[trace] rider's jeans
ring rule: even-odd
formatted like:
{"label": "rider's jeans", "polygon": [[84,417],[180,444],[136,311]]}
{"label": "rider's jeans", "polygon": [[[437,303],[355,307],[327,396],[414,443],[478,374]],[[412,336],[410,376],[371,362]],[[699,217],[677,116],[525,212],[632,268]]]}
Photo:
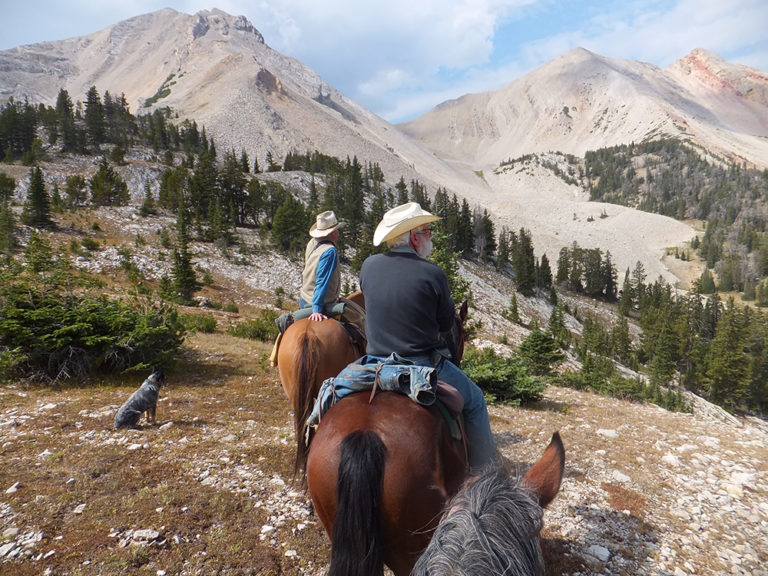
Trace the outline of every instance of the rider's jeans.
{"label": "rider's jeans", "polygon": [[[491,432],[487,408],[482,390],[462,371],[448,359],[442,359],[436,367],[438,380],[448,383],[457,389],[464,399],[464,407],[462,412],[469,445],[469,460],[470,468],[473,473],[477,472],[496,459],[497,455],[494,439]],[[428,355],[422,356],[409,356],[408,359],[419,365],[435,366]]]}

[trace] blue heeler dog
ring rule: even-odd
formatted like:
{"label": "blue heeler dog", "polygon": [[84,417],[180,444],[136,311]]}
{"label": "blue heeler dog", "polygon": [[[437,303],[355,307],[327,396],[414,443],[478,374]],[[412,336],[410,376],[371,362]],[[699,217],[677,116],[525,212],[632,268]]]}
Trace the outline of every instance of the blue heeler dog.
{"label": "blue heeler dog", "polygon": [[143,413],[147,412],[147,422],[155,423],[156,407],[159,394],[159,389],[165,381],[165,376],[162,369],[156,368],[153,372],[119,409],[116,414],[114,422],[115,428],[132,428],[136,427]]}

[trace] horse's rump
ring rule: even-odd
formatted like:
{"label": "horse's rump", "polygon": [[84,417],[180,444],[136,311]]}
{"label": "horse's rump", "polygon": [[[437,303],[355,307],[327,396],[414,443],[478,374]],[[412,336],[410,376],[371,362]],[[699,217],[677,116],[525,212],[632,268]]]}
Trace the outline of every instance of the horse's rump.
{"label": "horse's rump", "polygon": [[[350,395],[337,403],[326,413],[314,436],[307,461],[307,478],[310,494],[317,513],[332,540],[332,558],[348,545],[347,538],[337,534],[335,522],[346,522],[349,518],[343,518],[336,494],[337,478],[340,470],[350,464],[343,459],[351,457],[342,453],[342,443],[353,434],[376,435],[387,449],[379,500],[359,498],[361,504],[378,503],[380,515],[378,542],[384,546],[383,560],[397,575],[407,574],[420,553],[428,543],[446,500],[461,486],[467,464],[461,443],[451,439],[446,422],[436,409],[420,406],[402,394],[391,392],[378,392],[369,405],[370,393],[363,392]],[[359,487],[347,486],[346,490],[355,495],[359,494]]]}
{"label": "horse's rump", "polygon": [[358,351],[352,343],[344,327],[336,320],[329,319],[318,322],[305,319],[296,322],[289,327],[283,336],[278,353],[278,370],[281,383],[294,413],[294,422],[296,437],[296,472],[303,470],[306,458],[306,422],[314,404],[315,398],[323,381],[327,378],[335,376],[346,366],[358,357]]}

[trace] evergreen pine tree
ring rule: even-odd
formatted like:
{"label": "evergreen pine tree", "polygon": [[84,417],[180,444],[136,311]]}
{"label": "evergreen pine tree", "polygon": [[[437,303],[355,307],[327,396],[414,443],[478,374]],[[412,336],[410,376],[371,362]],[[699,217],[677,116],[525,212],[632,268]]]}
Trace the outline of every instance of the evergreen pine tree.
{"label": "evergreen pine tree", "polygon": [[30,169],[30,182],[26,201],[24,205],[22,216],[22,222],[30,226],[37,227],[48,227],[53,225],[50,214],[50,200],[45,185],[42,170],[38,167],[34,167]]}
{"label": "evergreen pine tree", "polygon": [[11,205],[10,199],[15,189],[15,180],[4,173],[0,173],[0,258],[4,261],[8,261],[12,255],[16,246],[16,231],[15,220]]}
{"label": "evergreen pine tree", "polygon": [[245,174],[242,168],[242,163],[237,158],[234,149],[225,154],[224,163],[219,175],[219,186],[222,206],[229,206],[230,202],[235,208],[235,220],[231,223],[236,226],[244,223],[247,199],[246,188],[247,182]]}
{"label": "evergreen pine tree", "polygon": [[512,251],[512,262],[517,290],[522,294],[528,296],[533,295],[536,284],[536,264],[531,233],[528,229],[521,228],[519,232],[518,239]]}
{"label": "evergreen pine tree", "polygon": [[434,232],[432,237],[433,245],[433,249],[428,258],[431,261],[441,267],[447,277],[453,300],[457,305],[465,300],[471,303],[472,297],[471,286],[467,280],[460,275],[458,262],[461,255],[451,250],[451,244],[447,234],[438,232]]}
{"label": "evergreen pine tree", "polygon": [[631,363],[631,353],[632,347],[627,318],[620,313],[618,319],[612,330],[610,335],[612,348],[614,357],[628,367]]}
{"label": "evergreen pine tree", "polygon": [[546,253],[544,253],[541,258],[541,259],[536,268],[536,284],[538,289],[544,291],[549,292],[553,286],[553,280],[551,268]]}
{"label": "evergreen pine tree", "polygon": [[182,195],[180,201],[177,216],[177,237],[173,255],[173,262],[171,272],[171,286],[174,299],[184,303],[190,303],[194,293],[199,287],[188,249],[187,222],[186,209]]}
{"label": "evergreen pine tree", "polygon": [[546,375],[551,373],[552,367],[563,359],[564,355],[559,348],[558,342],[548,333],[542,331],[538,328],[534,328],[521,344],[518,349],[518,355],[523,359],[534,375]]}
{"label": "evergreen pine tree", "polygon": [[99,145],[106,141],[106,125],[104,108],[99,93],[94,85],[88,91],[86,95],[85,112],[85,124],[89,142],[98,150]]}
{"label": "evergreen pine tree", "polygon": [[708,268],[705,268],[697,282],[697,291],[701,294],[712,294],[717,290],[712,273]]}
{"label": "evergreen pine tree", "polygon": [[90,181],[91,195],[91,203],[101,206],[122,206],[127,204],[130,198],[127,185],[109,163],[106,157],[102,157],[99,168]]}
{"label": "evergreen pine tree", "polygon": [[603,291],[603,295],[608,302],[616,302],[618,294],[617,275],[616,269],[613,263],[610,251],[606,251],[605,257],[601,266],[601,271]]}
{"label": "evergreen pine tree", "polygon": [[677,356],[677,342],[671,321],[669,310],[660,311],[659,317],[660,327],[654,337],[648,367],[649,378],[652,386],[666,386],[675,374],[675,363]]}
{"label": "evergreen pine tree", "polygon": [[562,349],[567,349],[570,344],[571,337],[570,333],[565,324],[564,317],[564,313],[562,304],[558,303],[553,308],[549,318],[547,330],[557,342]]}
{"label": "evergreen pine tree", "polygon": [[471,258],[475,255],[474,238],[472,224],[472,213],[469,205],[465,197],[462,202],[459,214],[456,232],[456,241],[455,250],[461,254],[465,258]]}
{"label": "evergreen pine tree", "polygon": [[630,280],[629,267],[626,270],[618,305],[618,311],[621,315],[628,316],[632,309],[632,286]]}
{"label": "evergreen pine tree", "polygon": [[510,299],[510,303],[505,315],[507,319],[516,324],[521,324],[521,320],[519,314],[518,304],[516,294],[516,292],[513,292]]}
{"label": "evergreen pine tree", "polygon": [[279,249],[300,254],[306,244],[306,232],[310,225],[311,216],[307,214],[303,204],[289,193],[283,203],[277,210],[274,217],[272,232],[272,240]]}
{"label": "evergreen pine tree", "polygon": [[399,181],[396,183],[395,188],[397,192],[397,205],[405,204],[409,201],[408,194],[408,189],[407,185],[402,176],[401,176]]}
{"label": "evergreen pine tree", "polygon": [[510,263],[510,255],[509,232],[508,227],[503,226],[498,238],[496,258],[496,269],[503,272]]}
{"label": "evergreen pine tree", "polygon": [[87,197],[86,193],[87,183],[83,176],[79,175],[71,175],[66,177],[65,186],[65,192],[67,196],[67,205],[71,207],[83,205],[87,202]]}
{"label": "evergreen pine tree", "polygon": [[53,190],[51,196],[51,209],[56,212],[60,212],[64,210],[65,204],[59,190],[58,183],[54,182],[53,186]]}
{"label": "evergreen pine tree", "polygon": [[0,204],[6,203],[10,204],[16,187],[16,180],[4,172],[0,172]]}
{"label": "evergreen pine tree", "polygon": [[25,250],[24,257],[30,269],[33,273],[40,273],[51,269],[53,265],[52,250],[50,242],[39,234],[35,229],[30,234],[29,240]]}
{"label": "evergreen pine tree", "polygon": [[78,140],[77,131],[75,126],[74,107],[70,96],[66,90],[62,88],[59,92],[56,104],[56,117],[58,125],[58,132],[60,135],[62,151],[67,152],[72,152],[78,149]]}
{"label": "evergreen pine tree", "polygon": [[717,324],[715,335],[711,345],[709,363],[706,371],[710,400],[720,405],[736,407],[744,400],[748,393],[751,376],[749,358],[745,350],[747,342],[747,332],[744,314],[736,308],[732,297],[725,307]]}
{"label": "evergreen pine tree", "polygon": [[147,178],[144,185],[144,199],[140,209],[140,215],[145,217],[151,214],[155,214],[156,212],[155,203],[152,194],[149,180]]}
{"label": "evergreen pine tree", "polygon": [[558,285],[565,285],[570,275],[570,263],[571,261],[569,247],[562,247],[559,253],[557,271],[555,280]]}

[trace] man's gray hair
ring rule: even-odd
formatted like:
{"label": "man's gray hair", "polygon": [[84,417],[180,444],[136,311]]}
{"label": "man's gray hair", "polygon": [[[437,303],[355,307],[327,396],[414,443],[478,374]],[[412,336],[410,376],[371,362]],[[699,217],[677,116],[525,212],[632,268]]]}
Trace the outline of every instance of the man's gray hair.
{"label": "man's gray hair", "polygon": [[410,247],[410,235],[411,231],[408,231],[391,239],[386,242],[390,248]]}

